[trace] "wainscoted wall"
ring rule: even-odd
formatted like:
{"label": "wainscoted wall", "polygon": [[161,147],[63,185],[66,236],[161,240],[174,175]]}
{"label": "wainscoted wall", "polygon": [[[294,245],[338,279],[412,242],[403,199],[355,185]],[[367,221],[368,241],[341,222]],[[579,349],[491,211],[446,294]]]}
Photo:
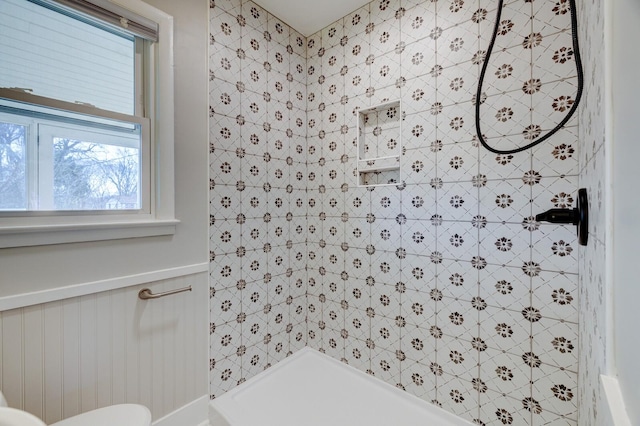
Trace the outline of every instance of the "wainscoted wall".
{"label": "wainscoted wall", "polygon": [[306,239],[307,235],[306,108],[306,39],[251,2],[236,0],[211,0],[210,5],[210,109],[210,258],[211,262],[210,393],[212,398],[228,390],[306,345]]}
{"label": "wainscoted wall", "polygon": [[[0,313],[0,386],[10,406],[28,411],[50,423],[93,409],[117,403],[141,403],[150,408],[155,421],[206,394],[206,375],[202,374],[207,361],[206,335],[207,331],[207,273],[192,275],[6,311]],[[142,287],[150,287],[155,293],[190,285],[194,291],[150,301],[138,300],[137,293]]]}
{"label": "wainscoted wall", "polygon": [[[172,236],[2,249],[0,256],[0,288],[3,296],[20,295],[13,298],[2,297],[0,317],[0,388],[6,395],[11,406],[26,409],[49,423],[101,406],[122,402],[138,402],[149,406],[155,420],[207,394],[208,275],[205,271],[176,278],[176,270],[193,271],[207,261],[207,162],[206,158],[208,125],[206,88],[207,82],[207,3],[200,0],[144,0],[150,5],[159,9],[173,17],[175,90],[175,213],[180,222]],[[145,285],[158,292],[188,285],[193,285],[193,292],[151,301],[140,301],[136,293]],[[40,304],[6,311],[8,306],[25,306],[35,302]],[[99,293],[80,296],[87,290]],[[124,0],[118,2],[126,7],[131,2]],[[201,419],[207,418],[204,407]],[[149,282],[131,287],[132,283]]]}
{"label": "wainscoted wall", "polygon": [[606,425],[606,400],[600,386],[600,374],[607,374],[607,346],[611,343],[607,334],[607,285],[611,285],[608,278],[608,258],[611,248],[606,245],[610,230],[609,221],[610,209],[609,178],[610,147],[607,143],[605,122],[606,116],[605,66],[607,59],[605,55],[604,3],[598,1],[578,2],[579,36],[583,55],[585,79],[585,97],[579,109],[581,151],[580,156],[580,186],[588,189],[590,208],[589,245],[580,250],[579,315],[579,376],[578,380],[579,414],[579,424],[587,426],[596,425]]}
{"label": "wainscoted wall", "polygon": [[[571,207],[578,187],[578,131],[575,119],[552,139],[527,152],[498,156],[478,146],[474,130],[474,95],[480,67],[494,21],[496,1],[437,1],[375,0],[307,39],[308,207],[308,345],[479,424],[577,424],[578,266],[575,228],[536,223],[532,216],[553,207]],[[482,127],[490,145],[502,149],[524,145],[559,122],[575,100],[576,84],[567,1],[510,2],[505,6],[497,44],[489,66],[482,99]],[[401,98],[405,114],[402,165],[405,173],[403,185],[370,189],[356,187],[355,166],[356,109]]]}

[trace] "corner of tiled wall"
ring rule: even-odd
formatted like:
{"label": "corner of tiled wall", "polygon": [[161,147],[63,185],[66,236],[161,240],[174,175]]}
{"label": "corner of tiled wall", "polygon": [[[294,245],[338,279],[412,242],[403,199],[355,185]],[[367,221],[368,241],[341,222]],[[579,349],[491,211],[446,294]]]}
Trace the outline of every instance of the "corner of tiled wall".
{"label": "corner of tiled wall", "polygon": [[[473,128],[475,87],[495,12],[495,2],[375,0],[305,39],[251,2],[216,0],[211,11],[211,98],[212,396],[224,392],[297,348],[308,345],[479,424],[577,424],[578,254],[573,228],[534,223],[533,216],[549,208],[571,206],[578,182],[578,128],[575,119],[554,138],[529,152],[497,156],[479,147]],[[483,130],[489,142],[500,148],[525,144],[562,118],[576,93],[566,1],[509,2],[483,93]],[[372,188],[357,187],[355,129],[357,110],[400,98],[405,112],[402,161],[405,177],[402,185]]]}
{"label": "corner of tiled wall", "polygon": [[210,347],[210,394],[212,398],[236,386],[306,345],[306,231],[307,227],[306,164],[306,39],[253,2],[237,0],[211,0],[210,5],[210,109],[210,296],[211,300]]}
{"label": "corner of tiled wall", "polygon": [[605,425],[604,413],[608,412],[605,396],[601,393],[600,374],[606,374],[607,358],[607,333],[606,307],[607,264],[608,250],[606,242],[608,232],[607,211],[608,207],[607,180],[607,163],[610,155],[606,139],[604,100],[605,96],[604,6],[602,2],[578,2],[579,35],[583,58],[585,79],[584,98],[579,111],[580,126],[579,139],[581,145],[580,158],[580,187],[586,188],[588,192],[590,215],[589,241],[587,246],[580,249],[579,318],[580,329],[578,393],[579,399],[579,425]]}

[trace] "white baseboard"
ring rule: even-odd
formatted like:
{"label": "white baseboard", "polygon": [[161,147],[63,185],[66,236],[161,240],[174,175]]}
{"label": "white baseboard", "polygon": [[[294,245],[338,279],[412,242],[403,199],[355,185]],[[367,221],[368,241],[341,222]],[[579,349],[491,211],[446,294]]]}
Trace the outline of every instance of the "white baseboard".
{"label": "white baseboard", "polygon": [[208,415],[208,409],[209,395],[203,395],[203,396],[189,403],[160,419],[153,422],[153,426],[209,426]]}

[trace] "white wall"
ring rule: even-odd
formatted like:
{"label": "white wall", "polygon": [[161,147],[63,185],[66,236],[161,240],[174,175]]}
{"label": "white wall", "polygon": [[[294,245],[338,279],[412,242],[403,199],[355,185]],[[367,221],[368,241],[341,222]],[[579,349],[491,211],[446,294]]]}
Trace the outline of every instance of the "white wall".
{"label": "white wall", "polygon": [[[207,347],[208,319],[208,177],[208,117],[207,80],[208,2],[204,0],[148,0],[149,4],[174,16],[175,98],[175,183],[176,215],[180,222],[175,235],[171,236],[9,249],[0,250],[0,296],[20,294],[59,287],[101,281],[114,283],[125,282],[135,275],[146,276],[150,282],[163,270],[188,271],[188,275],[90,295],[0,312],[0,388],[7,393],[10,405],[28,410],[50,422],[97,407],[119,402],[138,402],[148,405],[156,419],[207,393],[208,352]],[[181,287],[191,285],[195,291],[153,301],[140,301],[136,292],[145,285],[159,291]]]}
{"label": "white wall", "polygon": [[166,0],[149,0],[150,4],[174,16],[175,34],[174,44],[175,74],[175,182],[176,217],[181,221],[174,236],[170,236],[8,249],[0,249],[0,296],[30,292],[164,269],[208,262],[208,235],[207,160],[208,120],[207,78],[208,2],[198,0],[188,0],[177,2]]}
{"label": "white wall", "polygon": [[638,276],[638,243],[640,239],[640,203],[637,198],[638,194],[640,147],[638,132],[638,119],[640,115],[640,84],[637,77],[640,66],[640,54],[637,43],[640,38],[640,4],[634,0],[612,0],[612,39],[609,45],[612,49],[612,69],[611,78],[613,85],[612,95],[613,103],[612,119],[613,137],[613,189],[614,193],[613,218],[614,235],[613,239],[614,255],[613,309],[615,334],[615,359],[617,374],[628,413],[632,424],[640,424],[640,369],[638,365],[638,354],[640,350],[638,302],[640,298],[640,280]]}
{"label": "white wall", "polygon": [[[201,273],[144,285],[156,292],[192,285],[195,291],[155,300],[144,301],[137,299],[137,293],[143,286],[136,286],[7,311],[0,313],[0,386],[10,406],[28,411],[44,420],[47,424],[100,407],[120,403],[139,403],[148,407],[156,420],[206,394],[207,374],[207,273]],[[203,409],[202,420],[207,415]]]}

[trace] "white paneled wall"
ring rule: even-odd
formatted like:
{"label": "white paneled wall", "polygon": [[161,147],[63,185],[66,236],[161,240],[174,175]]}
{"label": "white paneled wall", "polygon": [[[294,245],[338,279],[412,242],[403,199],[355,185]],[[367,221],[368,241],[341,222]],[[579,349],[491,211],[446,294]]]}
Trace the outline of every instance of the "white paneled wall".
{"label": "white paneled wall", "polygon": [[[207,273],[201,273],[167,280],[7,311],[0,312],[0,387],[7,398],[10,406],[28,411],[49,423],[83,412],[115,403],[140,403],[149,407],[155,420],[207,394],[208,356],[207,352],[208,298]],[[147,301],[138,300],[137,293],[142,287],[150,287],[155,293],[190,285],[193,291]]]}

